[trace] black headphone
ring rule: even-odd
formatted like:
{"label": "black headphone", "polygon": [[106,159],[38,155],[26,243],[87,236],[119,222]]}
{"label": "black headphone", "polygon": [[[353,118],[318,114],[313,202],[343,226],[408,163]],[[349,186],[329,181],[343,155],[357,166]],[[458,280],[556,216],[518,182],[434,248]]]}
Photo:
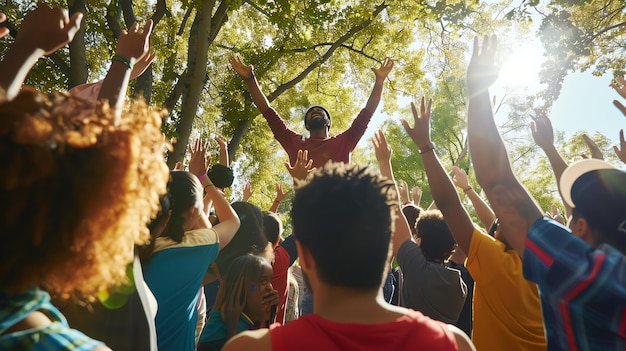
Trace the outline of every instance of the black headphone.
{"label": "black headphone", "polygon": [[304,123],[306,128],[307,124],[306,117],[313,108],[319,108],[323,110],[326,114],[328,117],[329,123],[327,127],[328,129],[331,127],[332,123],[332,119],[330,113],[323,107],[319,105],[314,105],[307,109],[307,110],[304,116]]}

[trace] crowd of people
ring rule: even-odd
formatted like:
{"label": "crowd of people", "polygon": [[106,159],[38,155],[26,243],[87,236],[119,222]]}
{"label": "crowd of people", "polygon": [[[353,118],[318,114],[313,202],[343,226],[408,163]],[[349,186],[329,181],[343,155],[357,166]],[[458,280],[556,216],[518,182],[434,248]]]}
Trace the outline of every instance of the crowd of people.
{"label": "crowd of people", "polygon": [[[0,62],[0,160],[6,167],[0,174],[0,192],[2,196],[0,286],[0,349],[7,350],[466,350],[626,350],[626,172],[596,157],[567,164],[557,151],[549,118],[532,118],[532,137],[549,159],[565,209],[565,216],[540,208],[514,174],[505,145],[494,121],[489,89],[498,77],[496,36],[475,39],[467,73],[469,151],[474,173],[486,199],[470,185],[466,171],[456,167],[450,173],[442,166],[431,138],[431,99],[412,105],[413,122],[400,121],[420,153],[434,202],[428,210],[420,207],[421,190],[396,182],[391,163],[392,151],[382,130],[375,133],[372,142],[379,168],[351,164],[350,156],[376,110],[394,62],[387,58],[373,72],[376,80],[368,102],[346,131],[330,137],[331,115],[323,106],[311,106],[303,118],[309,137],[296,134],[269,104],[255,79],[254,68],[237,55],[230,58],[231,67],[246,81],[250,96],[288,156],[286,170],[294,179],[295,192],[290,208],[293,232],[285,237],[278,207],[287,192],[277,183],[275,201],[267,212],[248,201],[254,189],[247,183],[243,201],[230,202],[223,193],[236,177],[229,165],[227,145],[219,135],[220,161],[211,167],[205,140],[194,141],[190,163],[169,171],[164,160],[164,138],[159,129],[164,114],[141,101],[125,101],[129,80],[141,74],[156,57],[150,50],[151,20],[142,27],[135,23],[119,37],[109,71],[102,81],[47,95],[22,83],[37,60],[69,43],[81,25],[82,13],[69,16],[61,9],[41,5],[24,17],[17,37]],[[618,78],[611,87],[626,100],[626,79]],[[474,223],[459,194],[467,196],[481,223]],[[621,144],[614,149],[619,159],[626,163],[626,142],[620,130]],[[626,107],[616,99],[615,106],[626,115]],[[0,27],[0,38],[9,33]]]}

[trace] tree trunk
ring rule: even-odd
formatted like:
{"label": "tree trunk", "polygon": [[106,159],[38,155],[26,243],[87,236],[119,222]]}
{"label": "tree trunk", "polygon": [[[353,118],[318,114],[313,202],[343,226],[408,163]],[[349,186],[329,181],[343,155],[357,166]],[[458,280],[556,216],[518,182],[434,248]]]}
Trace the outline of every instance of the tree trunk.
{"label": "tree trunk", "polygon": [[205,82],[206,72],[208,61],[209,36],[211,31],[212,14],[215,2],[208,0],[204,0],[201,4],[201,8],[198,10],[190,31],[188,49],[188,80],[182,95],[183,101],[182,101],[180,122],[176,128],[177,136],[177,141],[174,145],[174,151],[168,154],[168,167],[173,168],[176,163],[184,158],[185,152],[188,144],[193,122],[196,116],[198,107]]}
{"label": "tree trunk", "polygon": [[234,160],[236,151],[240,144],[250,125],[251,121],[248,119],[244,120],[240,120],[237,125],[234,131],[233,136],[230,141],[228,145],[228,150],[229,160]]}
{"label": "tree trunk", "polygon": [[[68,89],[78,85],[86,83],[88,78],[88,69],[86,56],[85,37],[85,27],[84,22],[84,18],[79,31],[75,34],[74,39],[70,42],[69,46],[70,68],[71,66],[70,74],[68,77]],[[69,15],[71,17],[74,13],[79,12],[86,13],[86,0],[68,0]]]}

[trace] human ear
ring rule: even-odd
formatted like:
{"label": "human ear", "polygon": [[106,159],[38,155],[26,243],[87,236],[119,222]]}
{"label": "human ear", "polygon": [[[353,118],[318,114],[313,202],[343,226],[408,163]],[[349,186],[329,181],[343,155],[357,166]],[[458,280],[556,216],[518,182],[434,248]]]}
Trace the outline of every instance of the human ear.
{"label": "human ear", "polygon": [[572,219],[572,223],[570,224],[570,228],[573,234],[578,237],[590,244],[592,244],[592,231],[586,219],[582,218],[575,218],[577,219]]}

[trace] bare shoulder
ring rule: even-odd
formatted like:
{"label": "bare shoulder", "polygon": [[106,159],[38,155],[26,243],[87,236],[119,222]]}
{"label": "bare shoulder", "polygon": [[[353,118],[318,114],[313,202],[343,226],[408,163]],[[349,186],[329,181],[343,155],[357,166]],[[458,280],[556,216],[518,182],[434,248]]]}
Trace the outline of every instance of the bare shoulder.
{"label": "bare shoulder", "polygon": [[466,334],[456,326],[448,324],[446,326],[448,330],[452,332],[454,335],[459,351],[476,351],[475,347]]}
{"label": "bare shoulder", "polygon": [[233,351],[242,350],[247,351],[251,350],[264,351],[268,351],[272,350],[269,329],[264,328],[259,330],[247,331],[237,334],[226,343],[222,349],[224,351]]}

